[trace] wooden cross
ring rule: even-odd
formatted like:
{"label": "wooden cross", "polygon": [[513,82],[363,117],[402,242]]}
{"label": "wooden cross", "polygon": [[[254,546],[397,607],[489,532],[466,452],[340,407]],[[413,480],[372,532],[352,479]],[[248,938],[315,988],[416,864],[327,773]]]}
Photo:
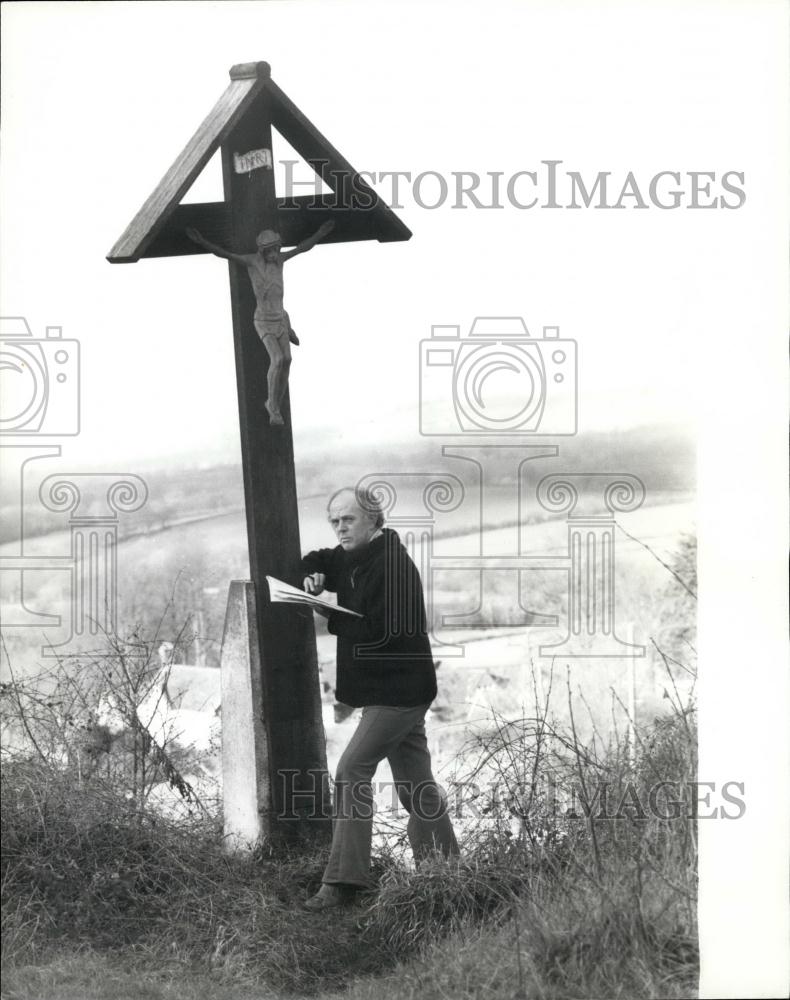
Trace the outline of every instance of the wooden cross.
{"label": "wooden cross", "polygon": [[[266,228],[279,232],[284,246],[294,246],[331,218],[335,225],[326,243],[362,240],[392,241],[409,239],[411,232],[272,80],[267,62],[233,65],[227,89],[106,257],[112,263],[133,263],[143,257],[176,256],[206,252],[188,238],[185,229],[195,227],[209,240],[236,253],[255,253],[257,233]],[[265,408],[268,355],[252,323],[256,305],[248,273],[233,261],[229,266],[250,569],[255,593],[264,718],[267,727],[272,816],[291,816],[288,787],[278,777],[284,771],[299,772],[293,790],[313,787],[307,772],[325,769],[324,731],[320,712],[315,634],[311,618],[293,607],[266,601],[266,574],[301,586],[299,567],[301,555],[289,396],[284,401],[285,426],[271,426]],[[335,193],[277,199],[272,158],[272,128],[277,130]],[[181,199],[219,146],[221,150],[225,201],[216,203],[179,205]],[[294,828],[284,819],[269,830],[287,837]],[[328,802],[321,800],[319,812],[328,814]]]}

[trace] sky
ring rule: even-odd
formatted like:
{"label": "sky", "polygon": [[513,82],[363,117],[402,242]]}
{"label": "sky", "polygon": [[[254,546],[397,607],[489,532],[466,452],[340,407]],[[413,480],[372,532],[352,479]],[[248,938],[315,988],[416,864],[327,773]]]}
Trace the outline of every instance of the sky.
{"label": "sky", "polygon": [[[394,439],[419,432],[420,344],[436,325],[458,325],[465,338],[476,316],[521,316],[535,339],[550,325],[578,346],[578,424],[583,431],[655,423],[694,424],[711,352],[725,344],[742,351],[767,296],[770,275],[748,267],[765,242],[765,217],[777,178],[771,126],[781,115],[779,43],[746,5],[674,4],[495,4],[489,5],[278,3],[18,4],[5,6],[3,56],[2,315],[25,315],[36,338],[51,324],[81,343],[81,433],[67,445],[73,460],[183,461],[198,454],[214,460],[238,454],[238,431],[227,266],[213,257],[163,258],[110,266],[104,256],[223,91],[233,63],[267,59],[276,81],[358,170],[426,174],[418,184],[399,181],[399,215],[415,234],[408,243],[358,243],[320,247],[286,267],[286,304],[301,340],[290,375],[295,436],[303,449],[313,440]],[[591,188],[599,172],[608,172],[611,203],[631,170],[648,209],[626,196],[622,209],[514,207],[531,201],[533,183],[522,174],[507,197],[507,181],[524,171],[535,173],[545,200],[547,160],[559,161],[558,201],[568,202],[570,171]],[[744,175],[741,209],[689,209],[690,171],[714,173],[712,198],[728,171]],[[661,209],[648,200],[649,181],[661,171],[680,172],[684,203],[676,210]],[[463,170],[481,175],[480,202],[501,208],[455,207],[456,175]],[[186,200],[221,199],[221,175],[213,162]],[[434,406],[448,406],[451,386],[430,383]],[[665,204],[676,185],[665,176],[659,188]],[[380,195],[393,202],[393,180],[379,182]],[[292,155],[282,142],[273,151],[277,162]],[[493,199],[491,174],[501,174],[499,199]]]}
{"label": "sky", "polygon": [[[25,317],[36,339],[54,325],[80,346],[80,434],[57,439],[72,467],[117,470],[238,459],[238,425],[226,265],[206,255],[110,266],[105,255],[225,88],[232,64],[266,59],[275,81],[358,170],[425,175],[420,185],[404,184],[397,214],[414,233],[410,242],[323,246],[286,266],[286,304],[302,343],[296,350],[290,383],[297,455],[320,449],[395,446],[419,435],[421,378],[431,413],[447,414],[449,383],[426,378],[420,345],[437,325],[458,325],[464,339],[477,316],[521,316],[536,342],[549,326],[577,347],[578,430],[628,429],[651,424],[690,428],[700,448],[700,657],[710,665],[700,712],[706,739],[700,765],[725,780],[743,773],[752,793],[750,819],[725,837],[702,830],[708,877],[727,877],[736,937],[725,929],[719,896],[701,914],[704,933],[713,932],[728,963],[704,965],[704,994],[717,995],[771,964],[763,903],[753,884],[772,884],[786,855],[787,813],[772,791],[786,785],[786,762],[775,742],[786,722],[744,719],[743,671],[786,703],[786,677],[762,665],[785,663],[786,582],[775,555],[786,551],[787,9],[781,2],[751,2],[341,3],[15,3],[2,7],[2,176],[0,180],[0,316]],[[455,207],[452,192],[459,171],[501,176],[502,208]],[[611,209],[565,207],[573,171],[588,187],[605,171]],[[222,197],[215,163],[187,196],[190,201]],[[775,850],[762,849],[757,872],[749,838],[771,828]],[[557,208],[547,207],[547,161],[558,161]],[[75,405],[72,380],[56,400],[65,413]],[[659,208],[675,187],[680,191],[678,209]],[[639,193],[618,198],[630,173]],[[286,145],[274,143],[275,162],[289,156]],[[391,184],[374,184],[387,199]]]}

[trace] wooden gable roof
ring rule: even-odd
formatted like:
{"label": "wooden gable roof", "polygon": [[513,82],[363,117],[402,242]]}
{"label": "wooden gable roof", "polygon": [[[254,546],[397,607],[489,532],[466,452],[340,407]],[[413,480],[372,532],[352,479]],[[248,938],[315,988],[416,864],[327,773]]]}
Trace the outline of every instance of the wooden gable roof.
{"label": "wooden gable roof", "polygon": [[[373,239],[383,242],[410,239],[411,232],[343,157],[272,80],[268,62],[258,62],[232,66],[228,87],[107,255],[110,263],[131,263],[145,257],[188,254],[202,252],[183,235],[183,228],[199,220],[212,234],[221,234],[227,225],[228,207],[226,203],[180,206],[180,201],[218,148],[232,137],[235,128],[247,113],[256,113],[261,95],[265,92],[272,125],[313,168],[336,194],[326,201],[327,206],[344,217],[344,225],[327,242]],[[281,229],[284,244],[295,242],[291,235],[300,229],[293,224],[294,213],[323,197],[310,198],[290,198]],[[353,202],[343,202],[349,191],[364,195],[365,208],[356,208]]]}

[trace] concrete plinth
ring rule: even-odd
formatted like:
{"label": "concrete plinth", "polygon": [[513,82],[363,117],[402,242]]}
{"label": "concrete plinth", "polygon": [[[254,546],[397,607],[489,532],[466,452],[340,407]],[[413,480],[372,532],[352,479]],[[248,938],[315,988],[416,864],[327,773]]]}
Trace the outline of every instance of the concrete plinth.
{"label": "concrete plinth", "polygon": [[222,752],[224,828],[226,849],[231,852],[251,848],[270,835],[272,791],[270,785],[270,751],[263,716],[263,694],[254,588],[250,581],[233,581],[230,585],[221,652],[221,686]]}

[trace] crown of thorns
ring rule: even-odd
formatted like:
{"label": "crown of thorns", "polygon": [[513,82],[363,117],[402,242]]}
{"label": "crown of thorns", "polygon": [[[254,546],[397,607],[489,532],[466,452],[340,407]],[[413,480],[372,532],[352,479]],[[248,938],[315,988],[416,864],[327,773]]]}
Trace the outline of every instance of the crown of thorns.
{"label": "crown of thorns", "polygon": [[281,242],[281,237],[278,233],[270,229],[266,229],[259,233],[256,239],[256,246],[264,248]]}

